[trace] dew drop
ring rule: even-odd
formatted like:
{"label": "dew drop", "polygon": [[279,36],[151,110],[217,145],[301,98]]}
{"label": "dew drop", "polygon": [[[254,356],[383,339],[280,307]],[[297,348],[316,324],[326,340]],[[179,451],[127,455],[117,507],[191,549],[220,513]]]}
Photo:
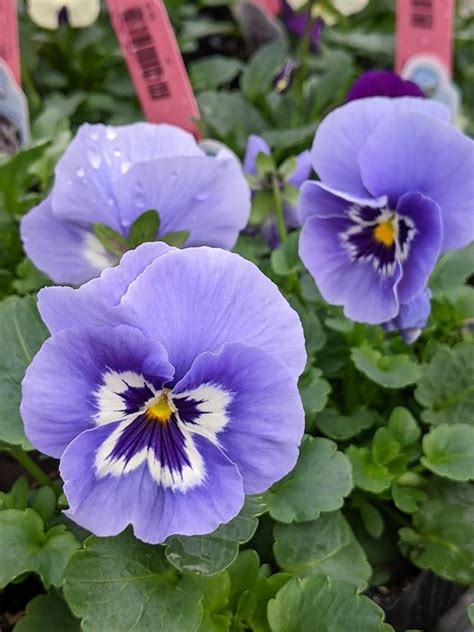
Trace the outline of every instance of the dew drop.
{"label": "dew drop", "polygon": [[203,201],[207,199],[208,198],[208,194],[203,192],[202,193],[198,193],[195,197],[196,201]]}
{"label": "dew drop", "polygon": [[85,171],[83,167],[79,167],[76,171],[76,175],[80,178],[84,178],[85,176]]}
{"label": "dew drop", "polygon": [[92,131],[90,134],[90,139],[95,142],[96,141],[97,141],[99,137],[99,133],[96,131]]}
{"label": "dew drop", "polygon": [[96,170],[100,168],[102,160],[100,155],[95,151],[91,149],[87,149],[87,158],[92,167]]}
{"label": "dew drop", "polygon": [[129,169],[131,165],[131,163],[125,160],[121,162],[120,169],[120,170],[122,174],[125,174]]}
{"label": "dew drop", "polygon": [[113,141],[117,139],[117,133],[115,129],[111,127],[107,127],[106,132],[106,136],[109,141]]}
{"label": "dew drop", "polygon": [[120,149],[116,148],[115,150],[114,148],[113,154],[116,158],[120,158],[122,154]]}

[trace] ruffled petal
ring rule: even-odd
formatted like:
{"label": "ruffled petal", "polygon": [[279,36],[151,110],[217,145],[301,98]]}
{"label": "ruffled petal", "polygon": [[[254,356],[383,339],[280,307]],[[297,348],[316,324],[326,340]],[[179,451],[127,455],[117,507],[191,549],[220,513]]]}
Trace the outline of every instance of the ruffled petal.
{"label": "ruffled petal", "polygon": [[[63,331],[46,341],[28,368],[22,383],[21,413],[28,438],[37,449],[51,456],[58,458],[73,439],[83,431],[105,420],[115,421],[123,417],[125,408],[123,402],[115,397],[118,387],[122,384],[121,377],[132,384],[133,374],[144,377],[158,387],[173,378],[173,368],[169,363],[165,349],[160,343],[144,338],[142,334],[132,327],[122,326],[115,328],[89,328],[78,326]],[[105,383],[109,388],[102,388]],[[112,377],[106,377],[112,372]]]}
{"label": "ruffled petal", "polygon": [[68,515],[76,523],[100,536],[117,535],[131,523],[136,537],[148,543],[161,543],[170,535],[198,535],[212,532],[222,523],[227,522],[239,512],[244,502],[243,484],[238,469],[223,453],[219,448],[203,437],[195,436],[194,445],[202,460],[202,482],[184,492],[173,490],[157,483],[151,475],[148,464],[144,462],[126,475],[99,475],[96,465],[96,456],[111,434],[117,427],[116,423],[85,431],[70,444],[61,459],[60,472],[65,483],[64,491],[70,505]]}
{"label": "ruffled petal", "polygon": [[222,250],[202,247],[171,252],[161,257],[144,271],[129,288],[118,309],[122,318],[140,329],[146,336],[160,340],[167,350],[178,380],[184,376],[197,356],[205,351],[218,352],[226,342],[240,342],[263,349],[286,366],[293,377],[297,377],[304,368],[306,360],[303,334],[299,318],[280,293],[277,287],[253,264],[239,256]]}
{"label": "ruffled petal", "polygon": [[[383,123],[405,112],[419,112],[443,121],[449,121],[449,112],[443,105],[431,101],[410,97],[391,99],[387,97],[371,97],[350,102],[334,110],[322,122],[317,130],[312,149],[313,167],[323,182],[333,188],[343,190],[353,195],[367,197],[368,191],[361,177],[358,156],[368,137]],[[385,151],[382,160],[379,154],[376,161],[384,162],[386,158]],[[375,196],[384,195],[384,191],[375,193],[371,191]],[[393,123],[389,122],[387,128]]]}
{"label": "ruffled petal", "polygon": [[401,114],[391,121],[379,126],[368,138],[361,150],[358,159],[364,184],[374,196],[386,194],[394,205],[405,192],[417,191],[430,198],[440,206],[443,225],[442,251],[465,246],[474,238],[474,189],[473,185],[474,163],[474,142],[451,126],[429,116],[414,112]]}
{"label": "ruffled petal", "polygon": [[22,218],[20,228],[23,245],[26,253],[39,269],[49,276],[55,283],[69,283],[80,284],[96,276],[102,269],[115,263],[113,258],[91,232],[71,223],[61,220],[54,216],[52,209],[51,196],[32,209]]}
{"label": "ruffled petal", "polygon": [[56,333],[65,328],[78,324],[90,325],[94,326],[119,324],[120,320],[115,319],[112,307],[117,306],[131,283],[155,260],[172,249],[164,243],[158,242],[150,242],[124,254],[118,266],[105,269],[99,277],[95,278],[76,289],[68,287],[49,287],[41,289],[38,295],[38,307],[42,318],[52,334]]}
{"label": "ruffled petal", "polygon": [[159,234],[163,235],[175,231],[189,231],[189,237],[185,243],[186,246],[207,245],[231,249],[235,244],[239,231],[246,226],[250,211],[250,190],[245,180],[241,167],[232,155],[220,152],[224,156],[216,158],[205,156],[185,156],[153,159],[133,166],[117,183],[116,191],[120,204],[122,221],[126,231],[137,217],[149,209],[157,209],[161,221]]}
{"label": "ruffled petal", "polygon": [[344,306],[344,312],[347,317],[355,321],[377,324],[389,320],[397,314],[399,306],[396,289],[401,273],[399,264],[395,265],[394,273],[386,276],[375,270],[371,261],[352,261],[347,250],[341,243],[341,234],[347,230],[347,221],[336,218],[323,219],[313,215],[307,219],[301,232],[299,247],[300,257],[316,283],[325,300],[332,304]]}
{"label": "ruffled petal", "polygon": [[407,193],[401,197],[397,205],[397,214],[402,218],[409,218],[413,221],[414,229],[414,235],[408,246],[408,253],[402,265],[403,269],[403,275],[397,289],[400,302],[407,303],[420,293],[425,286],[438,258],[442,239],[442,224],[439,206],[430,199],[419,193]]}
{"label": "ruffled petal", "polygon": [[217,354],[204,353],[197,357],[188,373],[175,387],[174,392],[184,394],[193,401],[206,400],[208,385],[218,386],[225,393],[229,393],[229,400],[220,416],[226,418],[224,423],[215,419],[215,407],[206,401],[199,407],[205,410],[213,410],[209,415],[203,414],[190,425],[191,432],[201,433],[214,439],[231,461],[237,465],[243,478],[245,494],[251,494],[263,492],[294,468],[298,454],[298,447],[304,433],[304,414],[296,383],[282,364],[260,349],[236,343],[227,345]]}
{"label": "ruffled petal", "polygon": [[200,149],[192,135],[176,127],[168,125],[155,125],[147,123],[137,123],[130,125],[113,127],[83,124],[56,167],[56,177],[52,195],[53,212],[58,216],[78,223],[89,224],[101,222],[124,234],[127,225],[127,216],[122,217],[123,210],[115,189],[116,183],[133,165],[159,157],[164,158],[174,156],[203,156],[204,152]]}

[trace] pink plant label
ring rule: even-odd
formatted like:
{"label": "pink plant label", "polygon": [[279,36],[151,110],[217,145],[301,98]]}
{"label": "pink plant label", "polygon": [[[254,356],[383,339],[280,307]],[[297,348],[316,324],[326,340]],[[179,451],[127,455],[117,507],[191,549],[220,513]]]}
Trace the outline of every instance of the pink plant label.
{"label": "pink plant label", "polygon": [[452,75],[452,46],[453,34],[454,0],[397,0],[396,17],[396,40],[395,69],[397,73],[402,74],[405,67],[412,60],[421,56],[439,63],[448,77]]}
{"label": "pink plant label", "polygon": [[201,136],[195,121],[199,118],[199,110],[177,43],[176,38],[163,2],[159,0],[107,0],[112,23],[123,53],[145,117],[149,122],[174,124],[192,133],[197,137]]}
{"label": "pink plant label", "polygon": [[253,4],[257,5],[260,8],[268,15],[271,17],[273,17],[279,14],[281,10],[282,6],[282,0],[252,0]]}
{"label": "pink plant label", "polygon": [[0,58],[5,61],[18,85],[21,83],[20,62],[20,55],[18,29],[16,0],[0,0]]}

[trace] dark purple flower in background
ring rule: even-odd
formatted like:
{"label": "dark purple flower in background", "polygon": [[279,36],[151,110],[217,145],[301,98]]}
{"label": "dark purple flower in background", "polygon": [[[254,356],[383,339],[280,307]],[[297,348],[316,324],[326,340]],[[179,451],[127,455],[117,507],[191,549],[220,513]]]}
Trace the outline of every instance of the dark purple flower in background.
{"label": "dark purple flower in background", "polygon": [[33,263],[56,283],[79,284],[99,275],[106,267],[117,264],[118,257],[107,251],[93,232],[93,223],[103,223],[126,238],[134,221],[147,210],[155,209],[161,218],[157,238],[170,232],[189,231],[185,246],[207,245],[231,249],[234,245],[240,231],[247,224],[250,208],[250,193],[239,162],[230,151],[222,150],[214,157],[208,156],[190,134],[174,126],[138,123],[125,126],[83,125],[56,166],[53,189],[47,199],[28,213],[21,221],[21,235],[26,253]]}
{"label": "dark purple flower in background", "polygon": [[383,324],[385,331],[398,331],[407,344],[413,343],[420,335],[429,317],[431,310],[430,297],[431,299],[431,292],[428,288],[424,288],[419,294],[408,303],[400,305],[400,309],[398,315],[393,319]]}
{"label": "dark purple flower in background", "polygon": [[147,243],[123,256],[120,264],[77,289],[65,287],[44,288],[39,294],[39,310],[52,335],[34,358],[23,381],[21,411],[27,434],[34,447],[58,459],[71,519],[99,536],[115,535],[132,523],[136,537],[151,543],[163,542],[171,534],[191,535],[209,533],[238,514],[244,502],[244,494],[262,493],[294,467],[304,428],[304,414],[296,383],[306,363],[303,331],[298,317],[271,281],[254,265],[234,253],[204,247],[179,250],[158,242]]}
{"label": "dark purple flower in background", "polygon": [[[271,156],[271,149],[264,139],[257,135],[250,135],[248,139],[243,165],[244,173],[253,176],[257,176],[256,164],[257,156],[261,153]],[[311,173],[312,168],[310,151],[306,150],[296,156],[296,169],[286,180],[282,185],[287,184],[298,189]],[[278,232],[276,226],[274,215],[272,214],[267,218],[262,227],[262,232],[265,239],[271,247],[276,247],[279,242]],[[295,206],[285,201],[283,207],[286,226],[289,228],[295,228],[300,225],[297,210]]]}
{"label": "dark purple flower in background", "polygon": [[344,313],[353,320],[377,324],[396,318],[402,306],[411,302],[425,287],[440,253],[467,245],[474,237],[474,198],[473,194],[474,142],[448,124],[449,112],[440,104],[423,99],[408,97],[396,98],[373,97],[349,102],[328,115],[318,128],[312,150],[313,166],[321,181],[302,184],[299,202],[300,219],[304,223],[300,239],[300,256],[328,303],[344,306]]}
{"label": "dark purple flower in background", "polygon": [[313,19],[308,12],[303,12],[301,13],[294,10],[292,8],[286,0],[283,0],[281,17],[290,32],[302,38],[305,33],[310,19],[313,22],[310,34],[310,45],[313,50],[317,48],[318,46],[322,31],[324,27],[324,21],[320,18]]}
{"label": "dark purple flower in background", "polygon": [[350,89],[347,96],[346,101],[350,101],[375,96],[384,96],[394,98],[406,96],[419,97],[424,98],[425,96],[420,87],[413,81],[403,79],[397,74],[391,71],[379,70],[375,70],[366,72],[359,76]]}

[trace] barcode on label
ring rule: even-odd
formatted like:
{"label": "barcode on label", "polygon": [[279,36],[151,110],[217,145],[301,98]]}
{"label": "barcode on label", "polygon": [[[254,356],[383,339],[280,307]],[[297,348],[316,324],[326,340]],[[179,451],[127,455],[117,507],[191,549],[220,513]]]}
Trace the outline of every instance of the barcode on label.
{"label": "barcode on label", "polygon": [[412,5],[411,20],[412,26],[416,28],[429,29],[433,29],[433,0],[412,0]]}
{"label": "barcode on label", "polygon": [[148,93],[152,100],[168,99],[171,95],[169,86],[164,77],[164,72],[162,64],[154,45],[153,39],[150,34],[143,11],[140,7],[134,7],[126,10],[122,13],[122,19],[126,27],[130,42],[132,51],[140,67],[142,75],[145,80]]}

